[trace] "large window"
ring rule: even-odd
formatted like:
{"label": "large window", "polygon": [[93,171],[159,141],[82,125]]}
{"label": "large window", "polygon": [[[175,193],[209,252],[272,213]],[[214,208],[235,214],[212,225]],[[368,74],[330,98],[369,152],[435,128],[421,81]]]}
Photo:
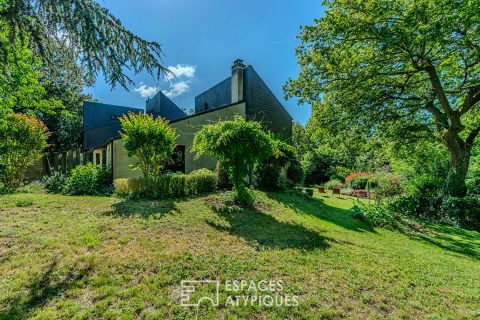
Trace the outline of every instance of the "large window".
{"label": "large window", "polygon": [[164,164],[164,169],[165,171],[178,172],[185,172],[185,146],[177,145],[174,149],[173,153],[170,159],[167,160],[165,166]]}

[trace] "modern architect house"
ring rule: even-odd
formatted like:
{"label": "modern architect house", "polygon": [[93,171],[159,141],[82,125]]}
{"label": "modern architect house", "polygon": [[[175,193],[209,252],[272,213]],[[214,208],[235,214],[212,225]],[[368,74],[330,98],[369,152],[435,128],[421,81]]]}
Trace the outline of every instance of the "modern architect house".
{"label": "modern architect house", "polygon": [[[203,125],[220,121],[230,120],[237,115],[245,117],[249,120],[261,122],[265,129],[272,132],[279,137],[287,139],[291,137],[292,131],[292,118],[279,101],[256,72],[252,66],[246,66],[241,60],[237,60],[233,63],[231,76],[196,96],[194,113],[188,116],[173,102],[160,91],[146,102],[145,112],[156,116],[160,116],[170,121],[170,125],[176,129],[178,136],[174,153],[166,165],[168,169],[187,173],[200,168],[214,169],[216,165],[216,160],[206,156],[194,160],[195,155],[190,152],[195,134]],[[121,128],[118,118],[129,112],[144,112],[140,109],[123,107],[90,102],[85,102],[84,107],[84,131],[83,150],[93,154],[92,161],[100,165],[111,165],[114,178],[140,177],[142,172],[131,170],[130,165],[136,161],[127,156],[119,133]]]}

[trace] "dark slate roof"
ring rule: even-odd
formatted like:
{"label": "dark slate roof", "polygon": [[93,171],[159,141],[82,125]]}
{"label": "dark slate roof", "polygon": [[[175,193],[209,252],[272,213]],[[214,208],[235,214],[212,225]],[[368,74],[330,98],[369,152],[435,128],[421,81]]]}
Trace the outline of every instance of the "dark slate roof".
{"label": "dark slate roof", "polygon": [[121,127],[118,117],[128,113],[128,112],[143,113],[142,109],[119,106],[93,102],[84,102],[83,109],[83,129],[84,133],[83,138],[83,150],[89,150],[103,146],[108,143],[109,140],[119,137],[119,131]]}
{"label": "dark slate roof", "polygon": [[231,76],[222,81],[200,94],[195,97],[195,113],[199,113],[205,111],[205,103],[209,104],[208,105],[208,109],[217,108],[222,106],[231,104]]}
{"label": "dark slate roof", "polygon": [[146,101],[146,113],[150,113],[155,116],[159,116],[168,120],[172,121],[186,116],[186,114],[173,102],[164,94],[160,91],[152,98]]}

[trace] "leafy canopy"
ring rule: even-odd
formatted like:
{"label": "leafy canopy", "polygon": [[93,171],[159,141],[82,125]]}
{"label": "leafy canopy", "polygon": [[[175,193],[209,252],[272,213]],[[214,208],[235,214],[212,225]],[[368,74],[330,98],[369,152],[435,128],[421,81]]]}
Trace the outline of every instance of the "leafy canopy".
{"label": "leafy canopy", "polygon": [[93,0],[0,0],[0,16],[10,25],[10,35],[8,41],[0,43],[0,62],[5,67],[12,66],[6,58],[10,48],[16,53],[18,37],[22,43],[28,43],[29,47],[41,58],[43,63],[50,68],[55,69],[61,67],[55,64],[55,59],[58,42],[69,48],[70,53],[85,69],[87,78],[95,79],[99,71],[103,73],[107,82],[114,87],[117,83],[125,88],[134,81],[124,72],[129,69],[136,74],[143,70],[157,77],[166,69],[160,64],[162,51],[159,43],[144,40],[126,29],[116,17]]}
{"label": "leafy canopy", "polygon": [[227,173],[237,193],[237,201],[243,204],[249,204],[244,202],[243,196],[248,198],[244,179],[256,165],[274,154],[274,146],[270,137],[262,129],[261,125],[257,122],[251,121],[246,121],[242,116],[236,116],[232,121],[220,121],[214,124],[206,125],[195,135],[192,151],[196,152],[196,159],[205,154],[209,155],[218,159]]}
{"label": "leafy canopy", "polygon": [[154,118],[149,114],[135,114],[130,112],[128,115],[123,115],[120,119],[123,132],[121,134],[128,156],[135,157],[138,161],[134,168],[142,171],[145,177],[152,175],[159,175],[162,168],[162,162],[172,155],[174,149],[176,136],[176,130],[170,127],[168,121],[160,117]]}
{"label": "leafy canopy", "polygon": [[480,47],[478,43],[480,36],[480,1],[422,0],[390,1],[376,0],[329,0],[323,2],[328,8],[323,18],[315,20],[315,25],[304,27],[301,37],[302,42],[296,52],[301,69],[297,79],[289,80],[285,87],[287,97],[296,96],[303,102],[310,102],[317,108],[328,108],[328,112],[323,115],[332,120],[368,127],[374,130],[385,124],[395,127],[396,138],[404,139],[409,136],[426,136],[432,139],[440,139],[449,150],[451,157],[451,168],[446,188],[448,194],[463,196],[466,191],[464,180],[468,166],[470,151],[480,130]]}
{"label": "leafy canopy", "polygon": [[[44,87],[40,83],[43,75],[40,71],[41,65],[40,61],[32,56],[30,49],[23,45],[18,40],[16,44],[17,52],[13,53],[10,45],[6,58],[11,65],[9,71],[0,75],[0,109],[3,112],[20,112],[32,115],[42,115],[53,114],[63,108],[61,102],[55,99],[47,97]],[[0,20],[0,34],[0,43],[8,43],[8,28],[4,22]]]}
{"label": "leafy canopy", "polygon": [[2,179],[5,185],[12,187],[18,187],[23,182],[25,171],[32,162],[40,158],[43,151],[47,146],[48,131],[45,125],[35,117],[22,114],[9,113],[5,114],[0,114],[0,167],[2,171]]}

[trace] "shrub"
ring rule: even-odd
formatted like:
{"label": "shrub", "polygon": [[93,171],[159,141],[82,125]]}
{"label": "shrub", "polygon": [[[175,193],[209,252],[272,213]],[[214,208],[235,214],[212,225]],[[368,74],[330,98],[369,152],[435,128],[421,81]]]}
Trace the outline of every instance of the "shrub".
{"label": "shrub", "polygon": [[480,195],[480,176],[476,176],[474,177],[468,178],[466,181],[468,192],[471,194]]}
{"label": "shrub", "polygon": [[329,180],[331,175],[335,173],[335,165],[339,162],[341,157],[338,151],[334,149],[324,146],[318,148],[307,153],[304,157],[302,164],[304,168],[305,174],[305,184],[309,185],[316,184],[320,184],[325,182]]}
{"label": "shrub", "polygon": [[142,171],[145,177],[152,175],[156,175],[160,174],[162,167],[161,163],[173,154],[174,146],[175,137],[176,133],[175,129],[170,127],[167,120],[160,117],[155,118],[151,115],[147,114],[135,114],[130,112],[128,115],[124,115],[119,119],[124,132],[121,134],[128,156],[137,158],[137,162],[134,168]]}
{"label": "shrub", "polygon": [[312,198],[313,196],[313,189],[309,188],[305,188],[304,190],[303,188],[303,192],[308,196],[306,197]]}
{"label": "shrub", "polygon": [[255,178],[255,184],[259,189],[268,190],[284,190],[293,184],[287,177],[286,167],[290,164],[290,159],[294,159],[295,155],[295,151],[293,147],[279,140],[272,139],[273,149],[273,154],[256,167],[254,178]]}
{"label": "shrub", "polygon": [[46,193],[46,190],[44,184],[41,182],[36,180],[18,188],[17,191],[17,192],[26,193],[32,193],[41,194]]}
{"label": "shrub", "polygon": [[217,179],[216,174],[208,170],[197,170],[188,175],[179,173],[170,174],[166,174],[154,177],[147,177],[124,179],[117,179],[114,181],[115,191],[118,195],[128,197],[137,198],[158,199],[166,197],[176,197],[193,195],[211,192],[215,191],[217,187]]}
{"label": "shrub", "polygon": [[[197,153],[196,158],[204,154],[215,157],[221,162],[234,186],[233,191],[238,193],[235,199],[241,201],[247,193],[244,179],[248,175],[250,168],[255,168],[257,164],[267,159],[276,153],[276,145],[271,137],[262,130],[260,123],[253,121],[246,121],[244,117],[237,116],[231,121],[221,121],[214,124],[204,126],[194,137],[194,144],[192,150]],[[238,204],[245,205],[249,205],[246,203],[238,202]]]}
{"label": "shrub", "polygon": [[32,116],[11,113],[5,114],[0,111],[0,172],[3,172],[2,179],[5,186],[12,188],[17,188],[23,183],[25,171],[32,162],[40,158],[43,151],[47,146],[48,131],[43,122]]}
{"label": "shrub", "polygon": [[366,205],[354,206],[353,209],[354,213],[353,214],[354,217],[360,220],[368,223],[373,226],[377,227],[388,228],[394,228],[398,225],[399,215],[394,213],[387,204],[377,205],[370,206]]}
{"label": "shrub", "polygon": [[467,228],[472,229],[480,230],[480,196],[467,196],[463,198],[455,197],[447,197],[443,199],[440,209],[442,216],[447,217],[457,225]]}
{"label": "shrub", "polygon": [[186,187],[185,195],[201,194],[211,192],[216,190],[218,183],[217,177],[215,173],[207,169],[199,169],[192,172],[186,176],[185,189]]}
{"label": "shrub", "polygon": [[331,180],[325,183],[324,186],[326,189],[331,190],[335,188],[341,188],[343,185],[341,181],[337,179],[333,179],[335,180]]}
{"label": "shrub", "polygon": [[266,163],[258,165],[255,171],[253,179],[253,183],[255,187],[259,189],[268,191],[277,190],[282,190],[282,185],[281,187],[279,181],[281,174],[281,168],[278,168],[272,164]]}
{"label": "shrub", "polygon": [[97,195],[109,193],[111,190],[111,172],[109,168],[102,168],[91,163],[87,163],[86,165],[80,165],[74,168],[65,182],[64,192],[71,195]]}
{"label": "shrub", "polygon": [[66,179],[65,175],[59,172],[55,172],[51,175],[43,176],[42,181],[44,184],[45,188],[48,193],[52,193],[57,194],[62,193],[65,186],[66,180]]}
{"label": "shrub", "polygon": [[305,177],[305,173],[299,161],[293,159],[287,169],[286,176],[293,184],[294,186],[301,185],[302,185]]}
{"label": "shrub", "polygon": [[406,190],[409,195],[416,196],[433,196],[433,197],[437,196],[441,193],[443,186],[444,182],[444,178],[439,177],[431,175],[422,175],[417,177],[410,179],[406,185]]}
{"label": "shrub", "polygon": [[367,182],[370,184],[370,188],[375,188],[375,197],[379,200],[386,198],[391,198],[399,196],[403,194],[403,190],[402,185],[399,178],[396,174],[390,173],[381,172],[376,174]]}
{"label": "shrub", "polygon": [[369,178],[364,176],[356,176],[358,177],[354,177],[348,180],[348,185],[353,189],[365,189],[369,180]]}

